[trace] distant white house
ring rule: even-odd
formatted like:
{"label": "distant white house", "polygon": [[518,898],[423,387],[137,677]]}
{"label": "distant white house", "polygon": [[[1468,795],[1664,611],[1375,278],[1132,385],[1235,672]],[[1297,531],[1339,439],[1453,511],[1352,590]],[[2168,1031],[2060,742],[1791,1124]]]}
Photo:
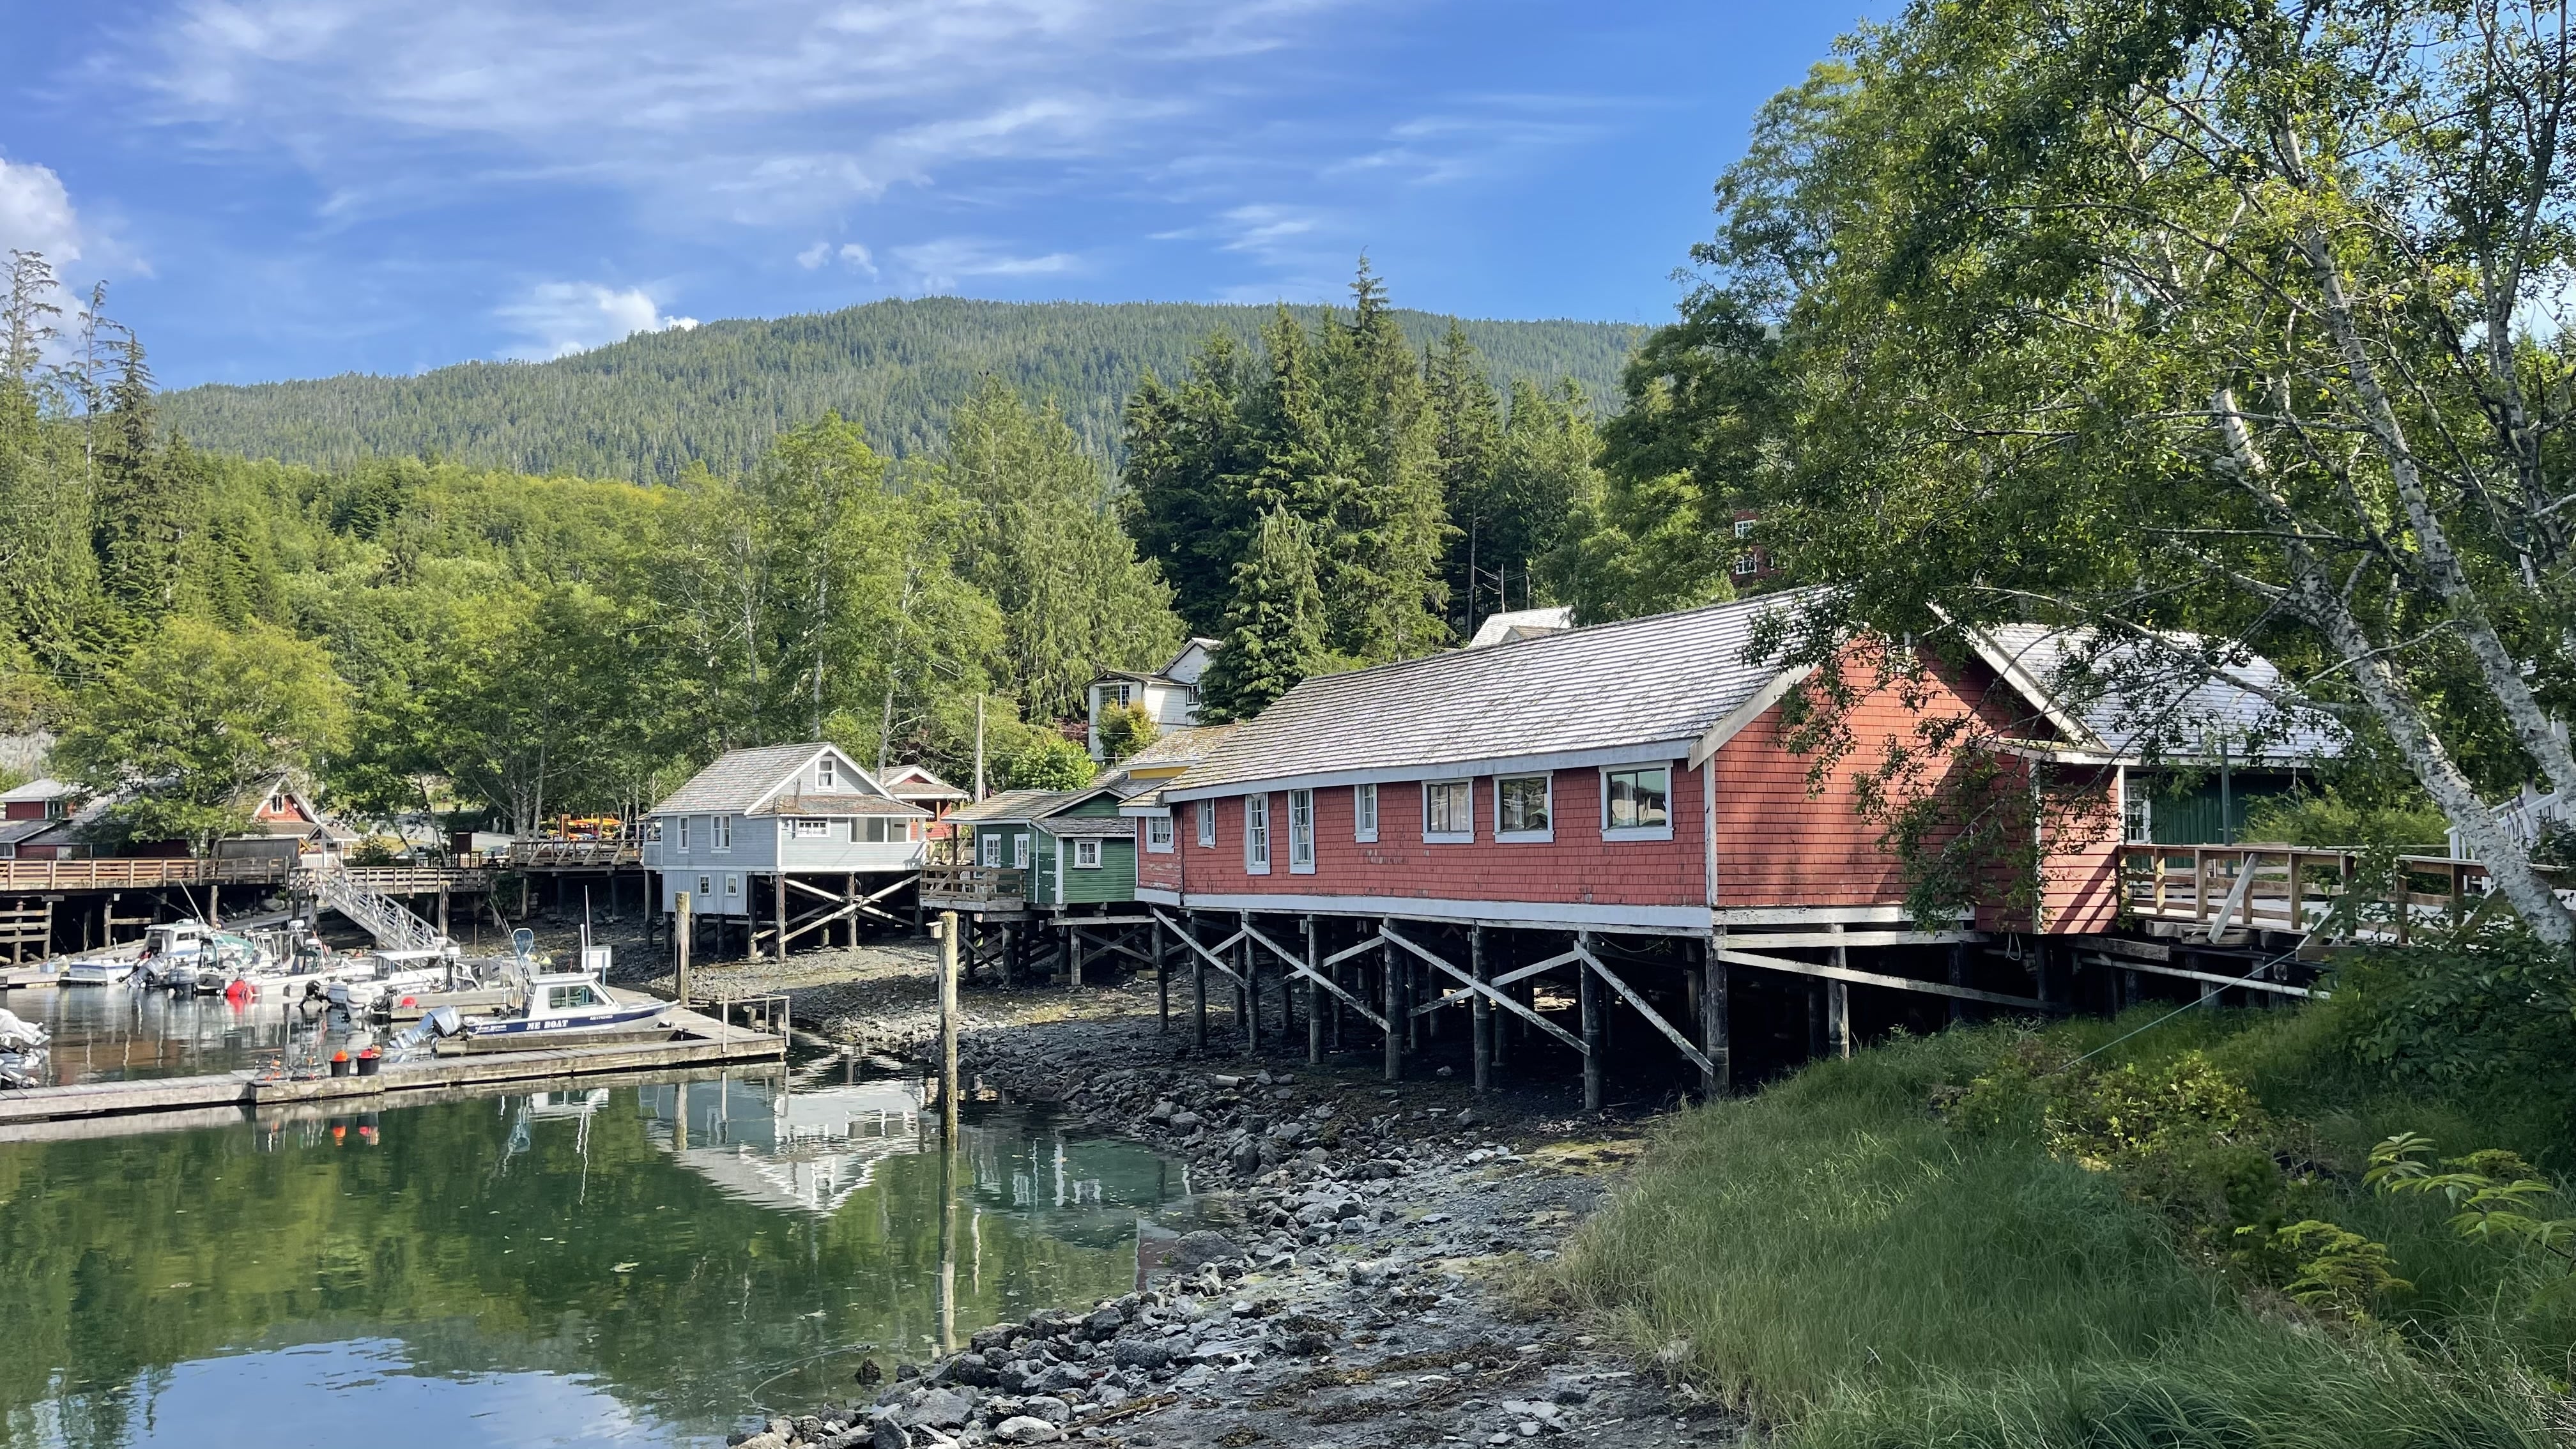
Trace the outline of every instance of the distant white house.
{"label": "distant white house", "polygon": [[917,871],[923,863],[929,811],[898,798],[838,748],[822,741],[729,751],[647,812],[642,850],[643,866],[659,874],[663,911],[673,910],[677,893],[687,890],[698,915],[751,916],[751,884],[760,877],[868,875]]}
{"label": "distant white house", "polygon": [[1197,724],[1200,681],[1221,641],[1194,637],[1160,670],[1151,674],[1122,671],[1106,671],[1091,683],[1088,690],[1089,747],[1094,760],[1106,759],[1099,728],[1105,710],[1141,703],[1160,729],[1168,730]]}

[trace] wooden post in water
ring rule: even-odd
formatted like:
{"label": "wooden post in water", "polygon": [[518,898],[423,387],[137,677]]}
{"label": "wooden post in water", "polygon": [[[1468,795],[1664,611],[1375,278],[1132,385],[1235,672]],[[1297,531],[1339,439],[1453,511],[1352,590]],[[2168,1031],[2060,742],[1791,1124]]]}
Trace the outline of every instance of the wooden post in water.
{"label": "wooden post in water", "polygon": [[676,949],[675,994],[679,1004],[685,1008],[690,1000],[691,974],[690,952],[693,941],[690,892],[683,891],[675,894],[674,928],[673,933]]}
{"label": "wooden post in water", "polygon": [[[1238,1026],[1243,1032],[1242,1050],[1248,1055],[1258,1051],[1259,1022],[1258,965],[1249,937],[1245,935],[1236,942],[1236,964],[1240,979],[1236,984],[1236,999],[1238,1003]],[[1249,928],[1249,912],[1241,914],[1239,925]]]}
{"label": "wooden post in water", "polygon": [[[1831,979],[1827,982],[1828,1032],[1829,1046],[1834,1056],[1849,1059],[1853,1049],[1849,1007],[1849,982]],[[1839,944],[1830,948],[1832,964],[1838,967],[1848,967],[1848,948]],[[1846,929],[1840,922],[1828,926],[1829,933],[1840,936]]]}
{"label": "wooden post in water", "polygon": [[958,1133],[958,915],[953,911],[943,911],[940,918],[939,933],[941,938],[939,996],[941,1070],[940,1093],[944,1141],[952,1148]]}

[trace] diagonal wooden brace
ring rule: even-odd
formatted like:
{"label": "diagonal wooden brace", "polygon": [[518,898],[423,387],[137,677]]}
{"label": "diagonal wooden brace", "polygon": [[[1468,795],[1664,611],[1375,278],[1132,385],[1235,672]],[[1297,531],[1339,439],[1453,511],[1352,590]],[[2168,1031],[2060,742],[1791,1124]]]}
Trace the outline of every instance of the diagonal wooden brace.
{"label": "diagonal wooden brace", "polygon": [[[1330,991],[1382,1032],[1389,1030],[1386,1018],[1336,983],[1308,967],[1302,956],[1293,954],[1247,923],[1242,930],[1250,939],[1265,947],[1288,966],[1292,977],[1302,977]],[[1378,943],[1373,939],[1365,944],[1364,949],[1378,949]]]}
{"label": "diagonal wooden brace", "polygon": [[1188,946],[1207,962],[1210,966],[1228,979],[1248,988],[1243,976],[1234,970],[1218,953],[1226,951],[1246,937],[1243,928],[1221,941],[1212,949],[1197,939],[1157,909],[1153,913],[1182,943]]}
{"label": "diagonal wooden brace", "polygon": [[1595,973],[1654,1027],[1665,1036],[1703,1073],[1714,1074],[1714,1066],[1698,1047],[1649,1006],[1647,1002],[1596,957],[1583,939],[1578,938],[1574,953]]}
{"label": "diagonal wooden brace", "polygon": [[1940,983],[1861,971],[1847,967],[1820,964],[1749,951],[1719,948],[1711,951],[1712,958],[1732,963],[1821,978],[1893,988],[2042,1012],[2067,1013],[2068,1007],[2038,1000]]}
{"label": "diagonal wooden brace", "polygon": [[1435,953],[1382,925],[1379,934],[1381,939],[1407,950],[1458,981],[1472,992],[1484,996],[1493,1004],[1514,1013],[1570,1046],[1580,1055],[1589,1055],[1584,1041],[1487,983],[1476,981],[1471,974],[1455,966]]}

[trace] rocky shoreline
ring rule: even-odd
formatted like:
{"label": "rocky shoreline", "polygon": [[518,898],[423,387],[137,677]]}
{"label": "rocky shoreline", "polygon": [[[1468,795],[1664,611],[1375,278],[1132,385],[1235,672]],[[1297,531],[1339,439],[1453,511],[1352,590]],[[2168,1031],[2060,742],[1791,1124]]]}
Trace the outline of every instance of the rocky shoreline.
{"label": "rocky shoreline", "polygon": [[[1391,1086],[1377,1079],[1374,1047],[1314,1069],[1297,1049],[1193,1051],[1182,1014],[1158,1031],[1154,982],[1142,976],[1120,985],[965,995],[961,1033],[962,1074],[1014,1100],[1057,1107],[1071,1126],[1133,1137],[1189,1162],[1212,1227],[1181,1235],[1144,1292],[976,1331],[958,1354],[895,1367],[871,1394],[734,1436],[747,1449],[919,1449],[923,1446],[1054,1443],[1232,1449],[1266,1443],[1350,1449],[1561,1438],[1649,1446],[1735,1442],[1744,1424],[1582,1326],[1530,1315],[1514,1284],[1604,1198],[1638,1148],[1636,1122],[1579,1118],[1570,1082],[1478,1098],[1452,1076]],[[840,953],[847,961],[742,968],[736,990],[790,990],[805,1028],[872,1057],[925,1061],[937,1035],[930,954],[906,943]]]}

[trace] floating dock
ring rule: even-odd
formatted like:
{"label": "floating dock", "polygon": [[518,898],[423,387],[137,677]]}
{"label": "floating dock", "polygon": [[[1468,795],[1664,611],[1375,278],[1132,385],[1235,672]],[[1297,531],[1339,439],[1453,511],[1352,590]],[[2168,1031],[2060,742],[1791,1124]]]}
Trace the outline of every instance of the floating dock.
{"label": "floating dock", "polygon": [[203,1114],[216,1109],[251,1109],[280,1104],[347,1102],[354,1111],[399,1104],[412,1094],[463,1087],[697,1068],[750,1061],[774,1061],[785,1055],[787,1038],[768,1031],[734,1025],[675,1005],[667,1016],[674,1029],[669,1041],[621,1041],[588,1045],[552,1045],[522,1050],[421,1057],[385,1066],[378,1075],[294,1079],[241,1070],[213,1075],[64,1085],[0,1092],[0,1126],[81,1118],[141,1114]]}

